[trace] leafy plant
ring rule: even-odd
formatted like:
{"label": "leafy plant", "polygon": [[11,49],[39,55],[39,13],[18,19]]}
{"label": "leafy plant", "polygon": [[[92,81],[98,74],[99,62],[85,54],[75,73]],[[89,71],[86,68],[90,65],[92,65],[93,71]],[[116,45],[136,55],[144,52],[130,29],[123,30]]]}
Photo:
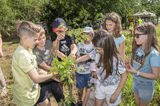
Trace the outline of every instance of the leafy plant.
{"label": "leafy plant", "polygon": [[84,39],[90,40],[89,39],[86,35],[87,34],[83,33],[84,29],[82,28],[77,28],[79,29],[75,29],[67,31],[68,35],[71,36],[75,36],[75,41],[76,43],[80,42],[84,42]]}
{"label": "leafy plant", "polygon": [[70,57],[65,56],[67,57],[60,59],[63,61],[59,61],[58,58],[54,58],[54,65],[55,66],[51,67],[51,73],[54,73],[60,76],[60,81],[64,82],[63,83],[63,91],[65,96],[64,100],[61,100],[62,105],[63,104],[67,104],[65,105],[70,106],[71,103],[76,101],[75,100],[73,97],[72,91],[72,87],[75,85],[74,78],[75,75],[74,74],[76,69],[75,68],[75,64],[74,66],[75,60]]}

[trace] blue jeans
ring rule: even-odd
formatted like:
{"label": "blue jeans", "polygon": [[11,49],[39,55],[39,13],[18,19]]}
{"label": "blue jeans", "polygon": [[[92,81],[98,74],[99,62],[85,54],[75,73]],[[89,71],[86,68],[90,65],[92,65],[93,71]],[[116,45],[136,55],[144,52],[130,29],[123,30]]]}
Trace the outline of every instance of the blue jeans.
{"label": "blue jeans", "polygon": [[148,82],[140,81],[136,79],[133,79],[133,86],[132,84],[133,91],[136,95],[137,93],[139,97],[142,101],[148,101],[152,100],[154,93],[155,86],[155,82]]}
{"label": "blue jeans", "polygon": [[77,80],[76,86],[77,88],[82,89],[85,87],[89,88],[88,84],[88,80],[89,81],[91,77],[91,73],[87,74],[80,74],[76,72],[76,82]]}

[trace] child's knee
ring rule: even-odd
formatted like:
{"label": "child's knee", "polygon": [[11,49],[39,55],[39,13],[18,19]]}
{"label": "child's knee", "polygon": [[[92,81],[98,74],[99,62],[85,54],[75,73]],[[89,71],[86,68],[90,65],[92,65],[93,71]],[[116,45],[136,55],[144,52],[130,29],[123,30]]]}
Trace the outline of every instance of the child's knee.
{"label": "child's knee", "polygon": [[39,106],[51,106],[51,105],[48,99],[47,98],[42,102],[37,105]]}

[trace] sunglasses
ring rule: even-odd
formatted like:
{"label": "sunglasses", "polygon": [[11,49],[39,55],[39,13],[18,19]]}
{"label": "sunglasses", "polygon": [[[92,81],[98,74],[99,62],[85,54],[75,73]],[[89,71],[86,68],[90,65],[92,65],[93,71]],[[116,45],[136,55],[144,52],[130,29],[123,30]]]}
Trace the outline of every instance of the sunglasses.
{"label": "sunglasses", "polygon": [[143,34],[134,34],[134,37],[139,38],[140,35],[145,35]]}

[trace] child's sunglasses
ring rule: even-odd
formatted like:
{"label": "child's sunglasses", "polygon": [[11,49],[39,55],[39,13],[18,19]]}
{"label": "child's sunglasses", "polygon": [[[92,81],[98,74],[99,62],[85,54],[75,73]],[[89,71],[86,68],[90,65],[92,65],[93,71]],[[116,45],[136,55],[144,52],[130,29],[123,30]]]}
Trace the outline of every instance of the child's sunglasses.
{"label": "child's sunglasses", "polygon": [[145,35],[143,34],[134,34],[134,37],[139,38],[140,35]]}

